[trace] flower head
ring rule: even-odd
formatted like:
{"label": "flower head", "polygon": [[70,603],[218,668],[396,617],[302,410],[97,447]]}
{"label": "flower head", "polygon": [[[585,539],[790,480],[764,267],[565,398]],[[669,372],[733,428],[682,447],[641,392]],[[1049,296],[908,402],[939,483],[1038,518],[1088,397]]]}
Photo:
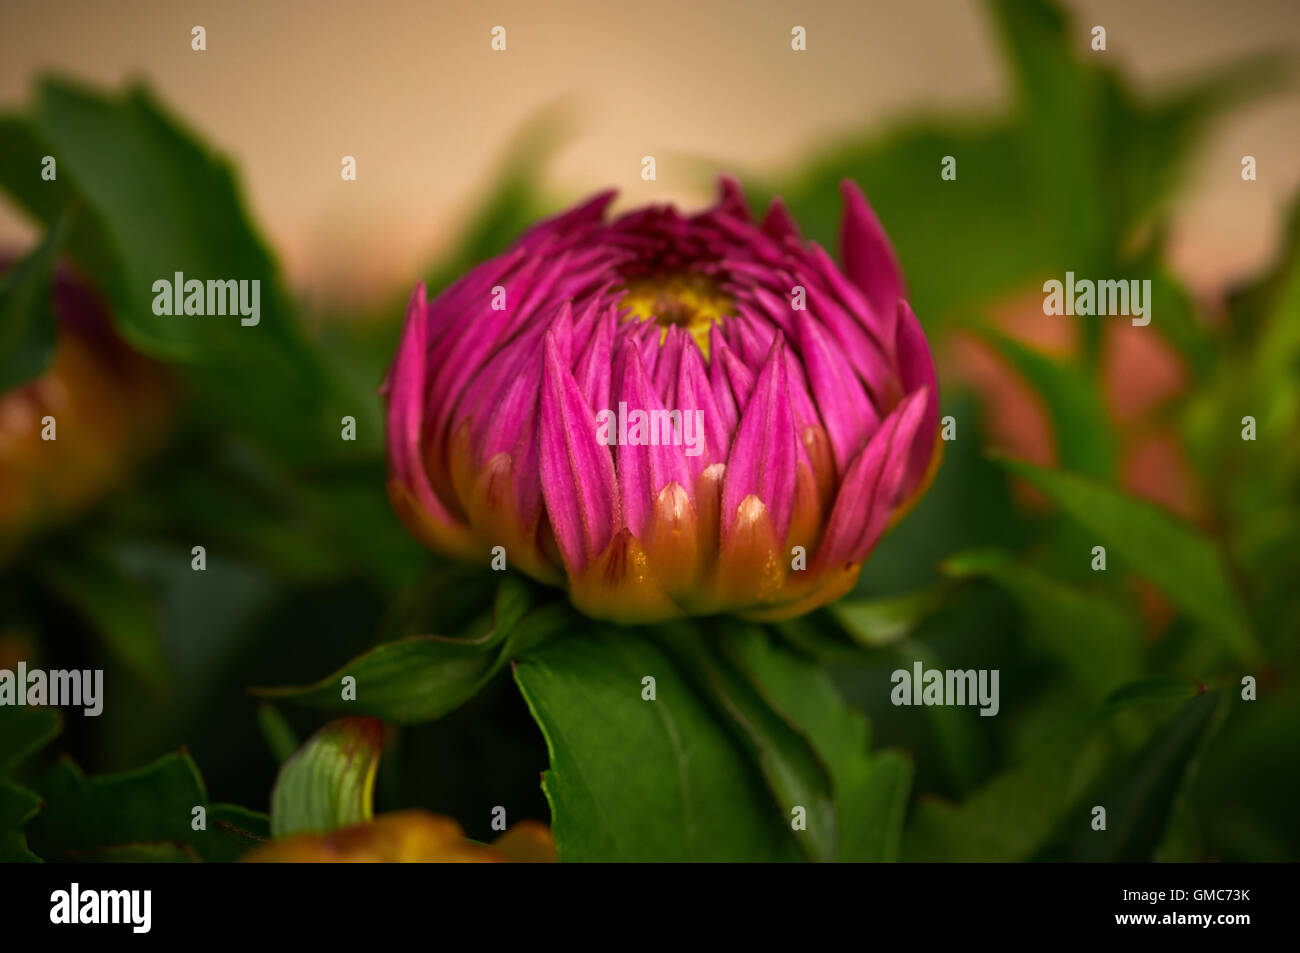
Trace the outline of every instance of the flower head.
{"label": "flower head", "polygon": [[429,303],[422,285],[412,295],[399,348],[383,390],[387,402],[390,497],[408,526],[436,550],[486,563],[496,555],[540,581],[566,586],[576,607],[595,617],[633,623],[725,611],[758,618],[789,617],[822,605],[852,588],[860,567],[892,520],[920,493],[937,463],[938,399],[933,362],[922,330],[908,304],[893,248],[856,185],[846,181],[840,238],[843,270],[817,244],[804,241],[779,199],[754,223],[736,183],[724,179],[718,204],[690,218],[670,206],[649,206],[606,221],[607,192],[536,226],[503,254],[473,269]]}

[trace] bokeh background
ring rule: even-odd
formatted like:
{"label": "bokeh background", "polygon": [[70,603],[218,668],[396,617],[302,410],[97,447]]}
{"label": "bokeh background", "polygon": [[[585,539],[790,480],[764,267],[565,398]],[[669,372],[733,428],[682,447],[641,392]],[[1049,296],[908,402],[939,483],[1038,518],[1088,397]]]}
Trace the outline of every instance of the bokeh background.
{"label": "bokeh background", "polygon": [[[67,713],[59,726],[0,723],[0,769],[47,802],[25,828],[26,845],[45,859],[134,856],[124,842],[194,843],[186,828],[157,827],[121,805],[189,802],[166,754],[186,745],[212,799],[263,813],[280,762],[328,718],[313,705],[250,695],[250,686],[309,685],[369,648],[407,634],[476,631],[496,580],[440,561],[411,540],[387,504],[377,386],[394,348],[404,301],[417,279],[437,288],[506,245],[531,221],[597,189],[620,187],[620,209],[655,201],[704,204],[721,170],[741,178],[757,211],[779,193],[809,236],[833,248],[841,177],[859,180],[897,246],[958,432],[932,491],[880,547],[851,597],[779,633],[832,675],[844,702],[870,716],[872,747],[901,750],[912,780],[884,855],[918,859],[1295,859],[1300,853],[1294,740],[1300,730],[1300,440],[1300,7],[1288,0],[1165,0],[614,3],[61,2],[0,4],[0,263],[11,268],[74,206],[56,279],[57,350],[23,323],[12,281],[0,297],[0,510],[0,666],[105,667],[112,700],[97,720]],[[549,819],[537,781],[547,749],[506,671],[446,717],[386,733],[376,798],[380,811],[418,806],[457,818],[474,838],[490,838],[488,805],[506,804],[512,818]],[[264,275],[264,336],[152,320],[139,274],[170,274],[172,261],[192,274]],[[891,707],[889,673],[913,662],[1002,670],[1002,715]],[[1041,283],[1068,270],[1091,278],[1151,278],[1154,322],[1044,317]],[[1069,827],[1099,796],[1130,806],[1144,821],[1101,852]],[[36,440],[33,409],[62,400],[59,456]],[[68,315],[91,312],[130,343],[87,345]],[[61,189],[41,189],[38,158],[58,139]],[[1085,553],[1102,538],[1113,553],[1107,574],[1091,573]],[[204,148],[230,160],[246,212],[234,194]],[[162,107],[161,116],[123,92],[139,81]],[[1105,489],[1088,505],[1061,471]],[[338,441],[340,415],[357,417],[358,441]],[[1238,700],[1242,675],[1258,678],[1259,701]],[[1259,418],[1258,442],[1240,440],[1242,415]],[[189,548],[204,541],[207,571],[191,572]],[[807,28],[807,52],[790,50],[791,26]],[[657,181],[641,181],[641,156],[656,156]],[[1108,50],[1090,50],[1092,26],[1106,27]],[[957,182],[938,177],[946,154],[957,157]],[[507,27],[507,51],[490,50],[494,25]],[[356,157],[357,181],[340,179],[342,156]],[[1255,156],[1258,180],[1242,181],[1242,156]],[[206,28],[206,52],[190,49],[192,26]],[[1000,454],[1048,468],[1009,470]]]}
{"label": "bokeh background", "polygon": [[[648,5],[587,2],[458,4],[395,0],[372,4],[337,2],[201,2],[61,0],[53,3],[9,2],[0,7],[0,104],[23,103],[39,74],[57,70],[112,87],[142,77],[239,167],[255,217],[262,223],[295,286],[323,304],[373,302],[452,244],[513,140],[544,109],[564,110],[566,135],[549,155],[523,157],[559,195],[575,197],[606,183],[623,189],[622,206],[668,199],[698,206],[710,196],[697,160],[744,172],[793,169],[818,148],[926,112],[974,118],[1008,108],[1015,91],[985,6],[970,0],[761,2],[666,0]],[[1300,183],[1300,92],[1290,88],[1236,110],[1211,130],[1193,163],[1171,219],[1170,259],[1195,288],[1212,293],[1260,268],[1280,241],[1283,207]],[[1076,50],[1087,52],[1091,25],[1107,27],[1110,47],[1100,58],[1121,68],[1137,90],[1152,94],[1222,63],[1265,50],[1300,54],[1300,10],[1290,0],[1147,0],[1070,0]],[[0,241],[33,234],[9,208],[0,210]],[[1246,152],[1259,158],[1260,180],[1244,188],[1237,171]],[[808,51],[791,56],[790,29],[796,23],[808,28]],[[489,49],[489,30],[505,24],[509,46],[504,56]],[[358,181],[340,181],[340,156],[358,157]],[[207,52],[190,50],[190,29],[199,23],[208,29]],[[640,180],[640,157],[658,157],[658,181]]]}

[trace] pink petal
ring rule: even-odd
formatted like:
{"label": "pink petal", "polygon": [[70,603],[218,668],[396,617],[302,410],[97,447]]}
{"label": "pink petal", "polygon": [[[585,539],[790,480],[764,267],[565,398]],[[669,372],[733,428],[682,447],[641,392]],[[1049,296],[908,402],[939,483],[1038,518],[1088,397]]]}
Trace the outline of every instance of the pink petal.
{"label": "pink petal", "polygon": [[570,573],[581,572],[587,564],[607,547],[620,520],[614,465],[610,450],[597,441],[595,417],[566,366],[552,337],[548,332],[544,346],[545,367],[541,403],[539,462],[542,489],[550,522],[561,556]]}
{"label": "pink petal", "polygon": [[924,415],[911,447],[907,478],[907,493],[915,488],[923,478],[929,466],[938,427],[940,403],[936,372],[932,354],[919,321],[906,301],[898,300],[898,312],[896,353],[898,358],[900,380],[905,394],[925,387],[927,395]]}
{"label": "pink petal", "polygon": [[860,561],[867,555],[883,531],[899,499],[906,470],[910,446],[922,420],[927,396],[924,391],[918,391],[905,398],[883,422],[862,451],[852,462],[839,488],[816,560],[827,567]]}
{"label": "pink petal", "polygon": [[844,206],[839,238],[841,253],[847,275],[865,295],[875,315],[887,321],[893,314],[898,300],[907,296],[897,255],[885,231],[856,183],[846,178],[840,185]]}
{"label": "pink petal", "polygon": [[797,454],[797,443],[787,386],[783,338],[778,335],[756,382],[733,441],[725,472],[723,488],[722,537],[726,538],[735,522],[740,504],[749,495],[756,495],[765,505],[771,515],[777,539],[786,538],[793,509]]}
{"label": "pink petal", "polygon": [[[672,434],[665,434],[653,423],[647,423],[647,435],[652,443],[636,445],[624,441],[620,433],[617,451],[617,476],[624,524],[640,539],[644,539],[646,526],[652,514],[660,491],[671,481],[688,488],[693,485],[688,479],[688,469],[680,438],[674,446]],[[633,430],[631,418],[636,411],[642,411],[653,419],[654,412],[666,410],[650,384],[636,348],[629,342],[625,356],[623,379],[620,386],[618,412],[627,414],[629,435]]]}

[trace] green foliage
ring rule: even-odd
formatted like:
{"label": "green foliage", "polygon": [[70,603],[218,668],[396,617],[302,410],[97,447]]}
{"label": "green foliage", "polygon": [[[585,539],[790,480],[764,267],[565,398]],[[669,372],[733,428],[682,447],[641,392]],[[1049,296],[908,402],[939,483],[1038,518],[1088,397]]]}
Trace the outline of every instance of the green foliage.
{"label": "green foliage", "polygon": [[[979,335],[1036,396],[1049,422],[1059,468],[989,457],[980,398],[943,381],[943,410],[959,423],[932,488],[865,564],[856,591],[827,609],[771,627],[717,618],[635,629],[592,623],[556,592],[508,575],[452,567],[428,555],[394,516],[384,490],[382,407],[373,392],[393,351],[408,285],[368,321],[330,315],[311,331],[248,211],[233,168],[140,87],[107,94],[55,79],[41,83],[30,109],[0,117],[0,189],[46,232],[0,279],[0,391],[39,377],[53,354],[52,272],[63,255],[105,295],[117,333],[174,379],[177,423],[163,452],[113,500],[31,541],[0,577],[0,649],[59,664],[108,666],[113,705],[61,736],[62,716],[47,709],[0,707],[0,860],[235,860],[272,834],[331,830],[398,806],[464,812],[503,802],[512,817],[549,818],[563,860],[1294,860],[1300,853],[1293,817],[1299,776],[1288,754],[1300,729],[1300,592],[1295,571],[1300,525],[1300,204],[1278,263],[1229,300],[1226,319],[1214,323],[1172,272],[1164,254],[1170,204],[1211,122],[1279,84],[1279,61],[1253,58],[1148,98],[1086,50],[1086,34],[1050,1],[992,0],[987,6],[1008,67],[1011,108],[984,116],[902,116],[896,125],[828,144],[749,192],[759,203],[779,193],[809,239],[834,243],[841,178],[862,184],[900,252],[914,305],[937,352],[958,328]],[[986,316],[1066,271],[1151,279],[1158,310],[1150,328],[1182,362],[1187,386],[1144,421],[1177,429],[1205,506],[1192,523],[1126,490],[1122,451],[1134,437],[1105,410],[1101,321],[1079,319],[1077,358],[1050,358],[995,328]],[[559,204],[538,175],[564,133],[564,114],[549,109],[522,129],[448,254],[421,270],[433,294]],[[261,323],[154,315],[151,285],[175,274],[261,281]],[[956,706],[899,707],[890,701],[891,671],[925,667],[999,670],[1003,699],[996,719]],[[209,798],[195,761],[225,796],[272,809],[267,816]],[[1092,545],[1108,548],[1107,572],[1089,572]],[[35,176],[45,154],[58,156],[58,180]],[[357,418],[357,441],[339,440],[341,416]],[[210,554],[203,574],[189,567],[191,545]],[[957,158],[957,180],[940,179],[941,157]],[[1244,675],[1258,679],[1258,700],[1241,697]],[[1106,807],[1107,830],[1092,829],[1092,807]],[[1027,485],[1052,512],[1021,503]],[[1151,591],[1172,619],[1152,621]],[[1257,439],[1241,439],[1245,416],[1256,419]],[[206,830],[193,828],[193,808],[206,808]]]}

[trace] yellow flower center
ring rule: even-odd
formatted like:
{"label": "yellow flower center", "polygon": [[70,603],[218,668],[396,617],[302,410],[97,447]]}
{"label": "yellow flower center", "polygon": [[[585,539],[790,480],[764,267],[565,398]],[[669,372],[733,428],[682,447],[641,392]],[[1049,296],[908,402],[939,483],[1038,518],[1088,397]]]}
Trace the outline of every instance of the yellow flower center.
{"label": "yellow flower center", "polygon": [[688,272],[629,279],[620,305],[631,310],[626,320],[655,321],[660,325],[660,342],[666,337],[669,326],[679,326],[692,335],[707,360],[709,353],[709,329],[715,322],[720,324],[725,317],[734,314],[734,300],[722,291],[710,277],[698,273]]}

